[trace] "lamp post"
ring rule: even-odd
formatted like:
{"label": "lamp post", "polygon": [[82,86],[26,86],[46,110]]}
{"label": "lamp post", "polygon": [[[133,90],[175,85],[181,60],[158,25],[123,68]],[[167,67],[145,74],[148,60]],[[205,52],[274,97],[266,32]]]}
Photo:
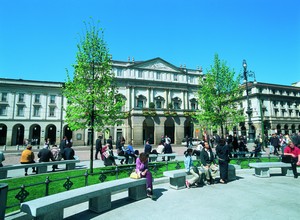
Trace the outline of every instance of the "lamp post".
{"label": "lamp post", "polygon": [[252,123],[251,116],[253,111],[251,107],[250,106],[249,96],[248,87],[248,77],[252,75],[248,70],[247,72],[247,64],[245,58],[243,61],[243,69],[244,67],[243,75],[244,81],[246,85],[246,91],[247,105],[247,109],[246,113],[248,116],[248,139],[251,144],[254,140],[254,132],[252,128]]}

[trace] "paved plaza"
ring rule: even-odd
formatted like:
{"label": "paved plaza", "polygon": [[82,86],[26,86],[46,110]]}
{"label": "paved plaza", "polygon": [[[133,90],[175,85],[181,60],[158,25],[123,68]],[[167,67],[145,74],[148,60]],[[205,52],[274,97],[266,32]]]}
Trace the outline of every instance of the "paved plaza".
{"label": "paved plaza", "polygon": [[[229,219],[270,219],[274,220],[278,219],[299,219],[300,192],[299,188],[300,184],[300,178],[286,177],[280,175],[280,169],[271,169],[271,178],[258,178],[253,175],[254,171],[253,169],[236,170],[237,180],[224,184],[217,184],[195,188],[179,190],[169,189],[168,178],[155,179],[154,188],[154,194],[156,198],[152,200],[148,198],[138,201],[132,201],[126,198],[128,192],[123,192],[113,195],[112,209],[104,213],[98,214],[87,211],[88,204],[84,203],[66,209],[64,215],[68,220],[99,219],[123,219],[121,220],[141,218],[145,220],[150,219],[170,219],[174,220],[179,219]],[[82,147],[78,149],[74,148],[82,161],[78,166],[84,168],[89,166],[89,150]],[[6,159],[6,164],[15,162],[18,163],[18,152],[7,152]],[[7,174],[10,177],[23,176],[25,171],[22,170]],[[178,146],[173,149],[180,155],[182,155],[185,148]],[[103,166],[102,160],[96,160],[93,167]],[[178,156],[180,160],[184,156]]]}

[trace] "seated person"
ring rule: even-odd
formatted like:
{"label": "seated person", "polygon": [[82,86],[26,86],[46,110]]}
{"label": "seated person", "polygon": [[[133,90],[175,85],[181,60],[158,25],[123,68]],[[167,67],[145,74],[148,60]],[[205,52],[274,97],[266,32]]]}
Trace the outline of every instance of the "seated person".
{"label": "seated person", "polygon": [[110,144],[107,143],[107,144],[102,147],[102,149],[101,149],[104,160],[104,165],[107,166],[116,165],[113,153],[113,149],[112,151]]}
{"label": "seated person", "polygon": [[153,193],[152,176],[151,172],[149,171],[148,164],[148,154],[144,153],[141,153],[139,157],[136,161],[136,171],[142,178],[146,178],[146,182],[147,194],[148,197],[152,197]]}
{"label": "seated person", "polygon": [[253,155],[253,153],[255,157],[258,157],[261,151],[261,145],[259,144],[257,144],[253,147],[255,147],[253,151],[251,153],[250,157],[254,156]]}
{"label": "seated person", "polygon": [[297,167],[296,167],[297,165],[300,166],[300,149],[294,145],[294,143],[290,141],[286,147],[285,147],[284,151],[284,155],[282,159],[282,161],[287,163],[291,163],[292,168],[294,176],[294,178],[298,178]]}
{"label": "seated person", "polygon": [[165,149],[164,144],[164,143],[162,140],[159,145],[158,144],[157,148],[152,151],[151,154],[160,154],[164,153],[164,147]]}
{"label": "seated person", "polygon": [[207,141],[204,142],[204,147],[200,155],[202,166],[204,168],[205,172],[206,179],[208,184],[214,184],[216,176],[218,169],[218,165],[216,164],[215,157]]}
{"label": "seated person", "polygon": [[72,143],[70,141],[63,150],[62,154],[62,158],[65,160],[74,160],[75,152],[72,147]]}
{"label": "seated person", "polygon": [[134,150],[132,146],[132,142],[130,141],[126,149],[125,150],[125,156],[126,154],[125,158],[126,156],[125,164],[128,164],[129,156],[133,158],[134,159],[134,163],[136,163],[137,156],[139,155],[139,151],[138,150]]}
{"label": "seated person", "polygon": [[185,159],[184,161],[185,169],[188,174],[192,174],[193,176],[190,180],[186,180],[186,184],[187,188],[190,188],[191,185],[195,184],[195,186],[198,186],[198,184],[201,174],[197,168],[198,167],[193,166],[192,156],[193,154],[193,149],[189,147],[185,153]]}
{"label": "seated person", "polygon": [[152,147],[149,142],[151,140],[147,139],[144,147],[144,153],[149,154],[151,154],[152,150]]}

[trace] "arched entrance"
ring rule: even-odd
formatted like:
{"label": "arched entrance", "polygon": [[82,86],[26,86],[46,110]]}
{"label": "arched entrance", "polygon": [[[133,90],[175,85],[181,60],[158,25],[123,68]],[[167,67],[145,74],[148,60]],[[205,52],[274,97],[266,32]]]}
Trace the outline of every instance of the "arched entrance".
{"label": "arched entrance", "polygon": [[289,129],[287,124],[285,124],[284,127],[284,134],[286,134],[284,135],[289,134]]}
{"label": "arched entrance", "polygon": [[73,136],[72,132],[73,133],[71,129],[70,129],[68,125],[67,125],[65,126],[64,127],[63,132],[63,136],[66,136],[68,140],[71,140],[72,138],[72,134]]}
{"label": "arched entrance", "polygon": [[294,124],[292,124],[291,128],[291,132],[294,133],[296,133],[296,128]]}
{"label": "arched entrance", "polygon": [[32,145],[40,145],[40,139],[41,129],[40,125],[36,124],[33,124],[30,128],[29,140],[30,139],[32,140],[30,140]]}
{"label": "arched entrance", "polygon": [[192,119],[186,119],[184,123],[184,136],[183,138],[187,136],[189,137],[193,137],[194,131],[194,125],[191,120]]}
{"label": "arched entrance", "polygon": [[24,141],[24,126],[21,124],[17,124],[13,126],[12,135],[12,142],[11,140],[12,145],[23,145]]}
{"label": "arched entrance", "polygon": [[57,130],[55,125],[51,124],[47,126],[46,129],[45,136],[47,140],[49,137],[50,141],[50,144],[55,144],[56,140],[56,130]]}
{"label": "arched entrance", "polygon": [[143,140],[145,140],[149,139],[150,144],[153,144],[154,142],[154,123],[152,119],[150,118],[146,118],[143,122]]}
{"label": "arched entrance", "polygon": [[275,132],[278,136],[281,132],[281,125],[279,123],[276,127],[277,132]]}
{"label": "arched entrance", "polygon": [[170,136],[171,142],[172,143],[176,142],[175,141],[174,139],[175,125],[173,118],[170,117],[165,121],[164,126],[164,134],[168,136],[169,138]]}
{"label": "arched entrance", "polygon": [[7,131],[7,126],[4,124],[0,124],[0,145],[6,145]]}

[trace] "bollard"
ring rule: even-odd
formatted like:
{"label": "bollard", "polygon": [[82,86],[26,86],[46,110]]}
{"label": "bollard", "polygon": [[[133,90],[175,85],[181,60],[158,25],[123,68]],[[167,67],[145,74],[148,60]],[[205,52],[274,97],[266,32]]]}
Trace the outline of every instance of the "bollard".
{"label": "bollard", "polygon": [[0,183],[0,219],[4,219],[5,218],[5,214],[6,206],[7,198],[8,184],[4,183]]}
{"label": "bollard", "polygon": [[3,146],[3,151],[6,151],[6,145]]}
{"label": "bollard", "polygon": [[19,151],[19,145],[17,145],[16,148],[17,151]]}

